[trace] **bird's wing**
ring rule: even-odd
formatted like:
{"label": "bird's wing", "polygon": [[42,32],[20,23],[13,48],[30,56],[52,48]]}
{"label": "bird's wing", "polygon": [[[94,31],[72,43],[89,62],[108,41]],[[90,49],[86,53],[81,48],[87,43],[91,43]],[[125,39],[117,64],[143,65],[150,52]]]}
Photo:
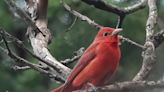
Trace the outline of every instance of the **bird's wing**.
{"label": "bird's wing", "polygon": [[72,82],[79,73],[90,63],[91,60],[92,62],[92,58],[93,60],[96,55],[96,48],[98,44],[93,44],[89,46],[89,47],[84,53],[81,57],[76,65],[73,69],[71,73],[67,79],[61,92],[63,92]]}

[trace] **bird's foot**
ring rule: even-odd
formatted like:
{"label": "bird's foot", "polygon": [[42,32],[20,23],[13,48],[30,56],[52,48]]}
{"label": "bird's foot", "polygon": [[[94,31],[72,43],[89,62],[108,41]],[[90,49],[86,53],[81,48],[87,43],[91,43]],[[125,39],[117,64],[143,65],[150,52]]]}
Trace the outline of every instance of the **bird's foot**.
{"label": "bird's foot", "polygon": [[95,86],[91,83],[87,83],[86,87],[85,85],[86,92],[99,92],[96,86]]}

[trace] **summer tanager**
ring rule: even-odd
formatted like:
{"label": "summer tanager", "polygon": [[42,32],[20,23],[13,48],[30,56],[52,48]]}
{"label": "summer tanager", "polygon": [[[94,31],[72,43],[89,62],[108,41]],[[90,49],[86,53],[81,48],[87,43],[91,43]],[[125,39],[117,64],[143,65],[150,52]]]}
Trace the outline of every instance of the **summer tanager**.
{"label": "summer tanager", "polygon": [[116,70],[118,65],[119,65],[120,55],[119,40],[118,36],[118,32],[122,31],[122,29],[116,29],[108,27],[101,27],[93,42],[92,43],[86,50],[83,54],[74,68],[66,80],[66,81],[64,84],[57,88],[52,91],[53,92],[71,92],[75,90],[78,90],[84,87],[89,83],[95,86],[100,86],[104,85],[107,80],[113,75]]}

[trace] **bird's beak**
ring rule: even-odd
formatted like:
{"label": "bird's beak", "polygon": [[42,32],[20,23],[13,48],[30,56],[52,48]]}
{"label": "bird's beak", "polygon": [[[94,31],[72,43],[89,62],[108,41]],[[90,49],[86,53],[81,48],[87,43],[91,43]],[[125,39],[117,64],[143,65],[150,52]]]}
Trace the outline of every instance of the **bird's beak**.
{"label": "bird's beak", "polygon": [[120,32],[124,30],[122,28],[118,28],[116,29],[112,32],[112,35],[116,35]]}

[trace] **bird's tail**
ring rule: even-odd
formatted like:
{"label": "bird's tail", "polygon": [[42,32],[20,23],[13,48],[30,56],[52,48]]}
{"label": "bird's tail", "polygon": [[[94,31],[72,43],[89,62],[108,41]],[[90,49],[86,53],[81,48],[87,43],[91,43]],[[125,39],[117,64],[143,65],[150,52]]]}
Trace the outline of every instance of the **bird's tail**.
{"label": "bird's tail", "polygon": [[62,85],[57,88],[51,91],[52,92],[61,92],[62,89],[64,85]]}

